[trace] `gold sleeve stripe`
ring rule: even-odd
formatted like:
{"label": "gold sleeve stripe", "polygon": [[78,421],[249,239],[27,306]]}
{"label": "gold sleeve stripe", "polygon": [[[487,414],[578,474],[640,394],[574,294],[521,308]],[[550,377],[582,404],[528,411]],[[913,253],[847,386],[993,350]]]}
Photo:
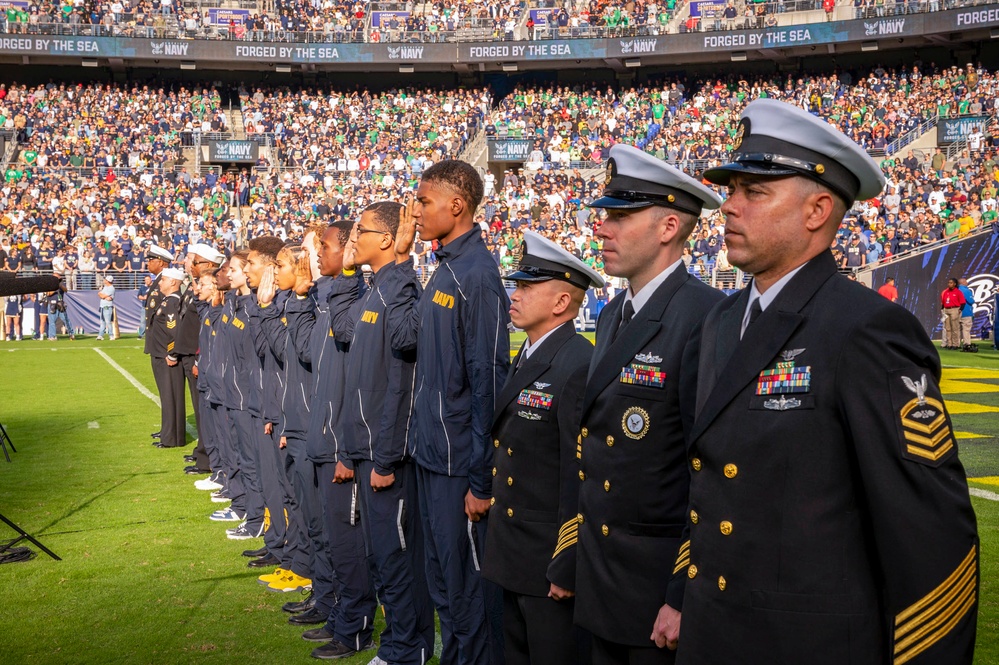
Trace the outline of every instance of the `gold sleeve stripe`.
{"label": "gold sleeve stripe", "polygon": [[690,559],[688,555],[683,558],[678,560],[674,569],[673,573],[675,574],[687,568],[690,563]]}
{"label": "gold sleeve stripe", "polygon": [[[928,451],[923,448],[909,444],[906,450],[911,454],[916,455],[927,459],[933,461],[940,459],[945,454],[953,448],[953,442],[948,438],[944,444],[937,451],[933,452]],[[911,435],[907,431],[904,436],[908,439]],[[948,430],[945,434],[950,434]]]}
{"label": "gold sleeve stripe", "polygon": [[571,540],[575,541],[578,537],[578,531],[574,530],[572,531],[560,536],[558,540],[557,546],[562,544],[567,541]]}
{"label": "gold sleeve stripe", "polygon": [[690,540],[688,540],[683,543],[680,547],[678,551],[680,555],[689,550],[690,544]]}
{"label": "gold sleeve stripe", "polygon": [[167,344],[167,352],[172,351],[175,345],[174,341]]}
{"label": "gold sleeve stripe", "polygon": [[578,527],[578,518],[574,516],[561,526],[559,532],[559,539],[561,539],[570,532],[575,532]]}
{"label": "gold sleeve stripe", "polygon": [[953,629],[974,605],[976,599],[977,573],[977,547],[973,546],[968,555],[949,577],[931,592],[896,616],[895,629],[894,665],[902,665],[932,646]]}
{"label": "gold sleeve stripe", "polygon": [[567,549],[576,545],[577,539],[574,537],[564,542],[560,542],[555,551],[552,558],[558,557],[561,553]]}

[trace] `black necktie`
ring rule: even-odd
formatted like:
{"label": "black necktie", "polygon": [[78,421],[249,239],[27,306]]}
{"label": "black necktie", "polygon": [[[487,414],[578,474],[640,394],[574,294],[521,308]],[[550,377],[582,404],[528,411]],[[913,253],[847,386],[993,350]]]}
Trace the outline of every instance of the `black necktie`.
{"label": "black necktie", "polygon": [[635,312],[632,301],[629,298],[625,303],[622,309],[620,324],[613,334],[611,341],[613,342],[620,333],[631,321]]}
{"label": "black necktie", "polygon": [[745,329],[743,332],[743,336],[763,312],[759,297],[753,301],[750,307],[749,318]]}

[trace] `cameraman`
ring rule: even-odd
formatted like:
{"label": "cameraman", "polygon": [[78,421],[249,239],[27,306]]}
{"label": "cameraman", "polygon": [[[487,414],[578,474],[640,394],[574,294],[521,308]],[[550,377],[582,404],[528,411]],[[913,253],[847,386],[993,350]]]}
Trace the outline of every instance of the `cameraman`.
{"label": "cameraman", "polygon": [[59,320],[62,320],[66,329],[70,336],[70,340],[75,340],[74,330],[68,317],[65,300],[65,295],[67,291],[67,285],[62,273],[58,272],[52,273],[60,279],[59,285],[57,290],[49,292],[46,297],[49,312],[48,323],[48,335],[50,339],[57,339],[57,324]]}

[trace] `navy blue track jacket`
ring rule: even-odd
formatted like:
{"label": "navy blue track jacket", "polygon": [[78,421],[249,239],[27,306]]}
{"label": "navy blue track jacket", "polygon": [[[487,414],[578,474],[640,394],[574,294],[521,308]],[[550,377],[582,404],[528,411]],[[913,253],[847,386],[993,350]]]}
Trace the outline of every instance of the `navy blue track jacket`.
{"label": "navy blue track jacket", "polygon": [[312,364],[312,373],[310,417],[306,439],[306,454],[311,461],[318,464],[341,461],[342,446],[333,429],[338,419],[343,399],[344,369],[347,343],[337,343],[333,331],[333,319],[349,316],[350,307],[359,296],[364,280],[358,275],[319,278],[308,296],[302,298],[295,296],[289,300],[287,311],[289,336],[300,360]]}
{"label": "navy blue track jacket", "polygon": [[391,302],[389,321],[393,349],[417,350],[416,389],[413,420],[409,435],[410,453],[421,466],[433,472],[450,476],[467,476],[473,495],[480,499],[491,497],[492,446],[490,432],[492,427],[496,395],[504,384],[509,368],[509,302],[495,263],[480,236],[478,226],[436,252],[440,263],[414,307],[404,307],[405,294],[398,294],[399,303]]}
{"label": "navy blue track jacket", "polygon": [[416,349],[402,350],[393,348],[387,321],[391,314],[388,303],[391,299],[393,307],[411,310],[422,291],[411,264],[392,264],[383,267],[375,274],[371,289],[351,307],[351,315],[341,321],[353,329],[346,362],[344,401],[340,421],[347,457],[354,461],[374,461],[377,472],[382,475],[390,474],[407,459],[407,438],[411,419]]}

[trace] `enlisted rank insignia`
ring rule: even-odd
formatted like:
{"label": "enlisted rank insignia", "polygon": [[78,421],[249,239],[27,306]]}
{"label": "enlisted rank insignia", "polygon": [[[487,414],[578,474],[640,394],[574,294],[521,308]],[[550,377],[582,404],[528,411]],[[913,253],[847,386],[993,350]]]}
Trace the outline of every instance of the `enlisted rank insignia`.
{"label": "enlisted rank insignia", "polygon": [[519,395],[517,401],[519,405],[542,409],[546,410],[550,410],[553,398],[552,394],[542,392],[538,391],[525,389]]}
{"label": "enlisted rank insignia", "polygon": [[527,420],[534,421],[540,421],[542,418],[541,414],[536,413],[522,410],[517,412],[517,416]]}
{"label": "enlisted rank insignia", "polygon": [[167,314],[166,329],[174,329],[178,323],[175,319],[175,315],[171,314]]}
{"label": "enlisted rank insignia", "polygon": [[[899,382],[892,381],[893,403],[898,409],[900,431],[902,438],[903,456],[911,460],[935,466],[942,462],[946,455],[955,448],[950,425],[942,401],[927,394],[931,387],[927,376],[924,372],[917,380],[902,373],[897,377]],[[905,388],[906,393],[899,390],[899,383]],[[907,397],[911,398],[901,403]]]}
{"label": "enlisted rank insignia", "polygon": [[625,412],[622,419],[622,429],[625,435],[632,439],[640,440],[648,433],[650,425],[650,419],[647,411],[639,407],[630,407]]}
{"label": "enlisted rank insignia", "polygon": [[619,380],[622,384],[632,384],[660,388],[664,386],[666,377],[666,373],[659,368],[654,366],[635,363],[634,362],[623,368],[622,369]]}
{"label": "enlisted rank insignia", "polygon": [[810,391],[810,366],[796,367],[794,359],[806,349],[794,349],[781,352],[782,361],[777,363],[775,368],[761,372],[757,384],[756,395],[767,395],[805,393]]}

